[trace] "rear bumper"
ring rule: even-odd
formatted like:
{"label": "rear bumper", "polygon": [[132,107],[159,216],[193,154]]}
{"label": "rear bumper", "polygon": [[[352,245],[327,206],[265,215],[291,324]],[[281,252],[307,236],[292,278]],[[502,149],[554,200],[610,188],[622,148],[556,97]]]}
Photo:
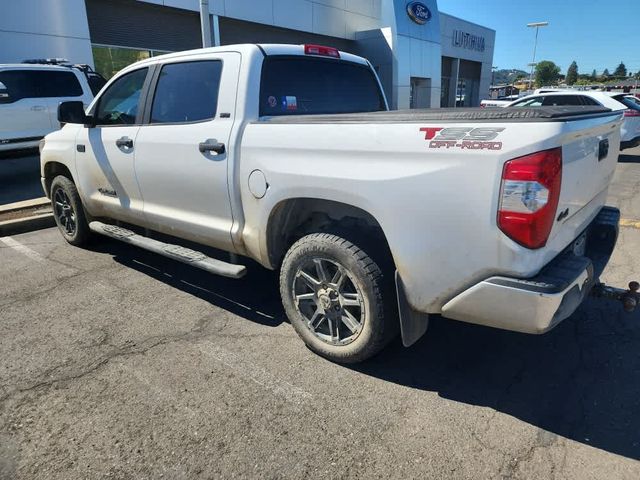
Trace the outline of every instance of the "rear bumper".
{"label": "rear bumper", "polygon": [[489,278],[473,286],[460,294],[443,306],[442,315],[448,318],[525,333],[544,333],[572,314],[588,294],[606,265],[612,253],[617,239],[620,214],[618,208],[604,207],[585,232],[586,244],[583,255],[575,255],[573,245],[545,266],[539,274],[532,278],[524,279],[497,276]]}

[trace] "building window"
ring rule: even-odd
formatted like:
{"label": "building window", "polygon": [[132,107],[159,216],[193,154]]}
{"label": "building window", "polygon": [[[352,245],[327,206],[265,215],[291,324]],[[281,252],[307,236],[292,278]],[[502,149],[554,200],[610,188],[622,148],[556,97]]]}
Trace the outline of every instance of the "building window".
{"label": "building window", "polygon": [[115,46],[111,46],[92,44],[92,51],[94,60],[95,70],[107,79],[111,78],[119,71],[129,65],[138,61],[164,54],[170,52],[147,49],[143,49]]}

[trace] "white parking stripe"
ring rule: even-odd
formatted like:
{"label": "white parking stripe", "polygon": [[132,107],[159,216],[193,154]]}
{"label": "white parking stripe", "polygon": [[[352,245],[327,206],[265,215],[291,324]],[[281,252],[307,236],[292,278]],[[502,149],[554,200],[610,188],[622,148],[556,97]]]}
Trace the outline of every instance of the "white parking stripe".
{"label": "white parking stripe", "polygon": [[306,402],[312,398],[311,394],[303,389],[275,376],[271,373],[260,367],[227,350],[215,345],[211,342],[205,342],[198,345],[201,352],[262,387],[287,400],[298,404]]}
{"label": "white parking stripe", "polygon": [[0,237],[0,241],[9,247],[17,251],[31,259],[40,262],[44,262],[45,258],[37,252],[19,242],[11,237]]}

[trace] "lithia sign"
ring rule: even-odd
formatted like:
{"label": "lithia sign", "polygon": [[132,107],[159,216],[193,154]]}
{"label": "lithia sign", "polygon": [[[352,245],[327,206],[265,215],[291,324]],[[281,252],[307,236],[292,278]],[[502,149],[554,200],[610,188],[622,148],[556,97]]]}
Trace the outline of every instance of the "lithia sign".
{"label": "lithia sign", "polygon": [[427,6],[420,2],[414,1],[407,4],[407,12],[409,16],[414,22],[418,24],[423,25],[430,19],[432,15],[430,11]]}

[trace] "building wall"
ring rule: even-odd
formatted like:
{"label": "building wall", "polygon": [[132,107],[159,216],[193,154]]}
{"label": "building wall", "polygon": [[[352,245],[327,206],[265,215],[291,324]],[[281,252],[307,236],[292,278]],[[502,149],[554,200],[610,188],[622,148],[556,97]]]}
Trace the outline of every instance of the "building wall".
{"label": "building wall", "polygon": [[383,0],[383,23],[392,27],[393,36],[392,40],[393,46],[394,65],[393,82],[393,97],[389,99],[393,108],[404,109],[410,107],[411,87],[411,77],[430,79],[430,107],[440,107],[441,69],[441,55],[439,18],[436,0],[422,0],[432,14],[431,18],[425,25],[420,25],[411,20],[406,11],[407,1]]}
{"label": "building wall", "polygon": [[[214,22],[222,43],[233,43],[237,41],[260,42],[324,43],[368,57],[378,72],[392,108],[409,108],[413,86],[421,105],[440,107],[442,91],[455,99],[456,85],[452,85],[460,68],[460,62],[454,61],[446,88],[442,87],[443,57],[475,62],[480,65],[479,93],[473,97],[488,95],[495,38],[493,30],[438,12],[437,0],[421,0],[431,11],[432,17],[426,24],[420,25],[411,20],[406,11],[409,0],[209,0],[209,12],[218,18]],[[199,47],[199,0],[13,0],[4,4],[0,22],[0,63],[16,62],[35,57],[64,57],[73,62],[93,64],[92,43],[120,47],[132,47],[150,50],[139,54],[154,55],[158,52]],[[454,29],[484,38],[484,51],[453,44]],[[464,64],[465,71],[477,70],[475,65]],[[130,14],[117,15],[125,11]]]}
{"label": "building wall", "polygon": [[93,64],[87,17],[84,0],[7,0],[2,2],[0,17],[0,63],[18,63],[26,59],[60,57],[75,63]]}
{"label": "building wall", "polygon": [[[209,8],[211,14],[307,32],[354,40],[357,31],[368,30],[379,27],[381,15],[381,0],[209,0]],[[151,3],[197,11],[199,10],[199,0],[143,0]]]}
{"label": "building wall", "polygon": [[[479,95],[480,99],[488,97],[491,80],[491,69],[493,60],[495,40],[495,31],[490,29],[441,12],[440,15],[440,36],[442,44],[442,56],[456,58],[481,63],[481,70],[479,88]],[[477,48],[473,48],[469,45],[465,46],[460,46],[459,42],[454,42],[454,31],[463,32],[484,39],[484,50],[480,52]],[[450,96],[455,95],[455,85],[450,85]],[[452,83],[456,81],[452,77]],[[453,70],[455,73],[455,65]]]}

